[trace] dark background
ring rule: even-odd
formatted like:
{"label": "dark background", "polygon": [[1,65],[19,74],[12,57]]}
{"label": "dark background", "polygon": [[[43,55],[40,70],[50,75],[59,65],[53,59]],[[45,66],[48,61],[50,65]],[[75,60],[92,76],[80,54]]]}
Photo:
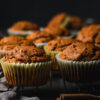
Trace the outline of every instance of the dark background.
{"label": "dark background", "polygon": [[41,26],[44,26],[52,16],[60,12],[66,12],[71,15],[77,15],[84,18],[88,18],[86,17],[98,19],[100,18],[100,0],[0,0],[0,28],[2,29],[6,27],[9,27],[14,21],[23,20],[28,20],[33,21],[37,23]]}

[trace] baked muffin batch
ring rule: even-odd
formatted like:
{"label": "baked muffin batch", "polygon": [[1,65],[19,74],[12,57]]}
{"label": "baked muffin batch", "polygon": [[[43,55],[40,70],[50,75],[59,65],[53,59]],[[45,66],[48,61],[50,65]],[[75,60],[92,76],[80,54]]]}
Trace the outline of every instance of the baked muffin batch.
{"label": "baked muffin batch", "polygon": [[[51,71],[60,71],[61,74],[63,79],[67,81],[74,82],[81,82],[96,81],[100,80],[100,24],[96,25],[82,26],[84,21],[79,17],[77,16],[69,16],[68,14],[64,13],[60,13],[55,16],[48,22],[47,26],[43,28],[43,30],[40,29],[38,25],[32,22],[24,21],[20,21],[15,23],[7,30],[10,36],[4,37],[0,39],[0,56],[1,70],[3,70],[6,81],[9,85],[20,86],[38,86],[46,84],[49,80]],[[78,34],[75,38],[71,38],[71,30],[78,30]]]}

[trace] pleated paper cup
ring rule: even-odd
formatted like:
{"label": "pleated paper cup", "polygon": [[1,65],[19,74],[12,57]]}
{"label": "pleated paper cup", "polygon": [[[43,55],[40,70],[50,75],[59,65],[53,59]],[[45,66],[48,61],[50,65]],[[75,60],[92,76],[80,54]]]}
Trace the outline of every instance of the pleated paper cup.
{"label": "pleated paper cup", "polygon": [[51,51],[45,48],[47,47],[45,45],[44,50],[45,51],[47,55],[51,56],[51,57],[53,61],[52,71],[53,70],[59,70],[59,66],[58,66],[55,56],[60,52],[55,51]]}
{"label": "pleated paper cup", "polygon": [[19,31],[15,30],[7,29],[7,33],[10,35],[19,36],[26,36],[32,33],[32,31]]}
{"label": "pleated paper cup", "polygon": [[42,49],[44,49],[44,46],[48,44],[46,43],[35,43],[36,47]]}
{"label": "pleated paper cup", "polygon": [[[7,52],[6,50],[0,50],[0,59],[4,57]],[[0,69],[2,69],[1,63],[0,65]]]}
{"label": "pleated paper cup", "polygon": [[28,64],[20,63],[22,64],[16,63],[11,63],[5,62],[1,59],[0,61],[1,63],[5,78],[6,78],[6,82],[10,85],[17,86],[38,86],[46,84],[47,80],[48,81],[50,74],[51,67],[52,63],[52,61],[45,62],[35,63],[29,63],[31,64],[27,63]]}
{"label": "pleated paper cup", "polygon": [[63,60],[59,58],[60,53],[56,55],[56,58],[59,65],[60,69],[63,79],[71,82],[85,82],[96,81],[100,80],[100,60],[88,61],[69,61]]}

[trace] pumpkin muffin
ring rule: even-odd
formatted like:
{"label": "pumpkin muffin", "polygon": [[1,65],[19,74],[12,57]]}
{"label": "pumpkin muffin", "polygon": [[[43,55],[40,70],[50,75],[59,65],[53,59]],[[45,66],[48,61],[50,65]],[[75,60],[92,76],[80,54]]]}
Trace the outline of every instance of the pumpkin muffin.
{"label": "pumpkin muffin", "polygon": [[83,22],[81,18],[77,16],[70,16],[65,13],[60,13],[58,14],[52,18],[49,22],[47,26],[49,27],[53,27],[60,26],[71,29],[76,29],[80,28]]}
{"label": "pumpkin muffin", "polygon": [[0,62],[1,62],[2,67],[4,74],[6,78],[7,83],[11,85],[18,86],[37,86],[45,84],[48,80],[49,78],[51,66],[52,60],[51,62],[50,56],[46,55],[44,51],[38,48],[36,48],[32,46],[17,46],[12,50],[10,51],[2,58]]}
{"label": "pumpkin muffin", "polygon": [[76,82],[80,82],[85,81],[83,82],[90,81],[95,81],[100,80],[100,76],[99,78],[100,74],[100,48],[99,48],[94,45],[90,43],[86,43],[77,42],[73,43],[70,45],[60,53],[57,55],[56,56],[57,61],[60,67],[61,72],[64,80],[72,81],[73,83],[73,81]]}
{"label": "pumpkin muffin", "polygon": [[70,16],[70,20],[67,27],[69,29],[79,29],[82,25],[83,21],[80,17],[76,16]]}
{"label": "pumpkin muffin", "polygon": [[69,39],[55,39],[53,40],[52,40],[49,42],[48,43],[44,48],[44,49],[46,53],[46,54],[50,55],[53,60],[54,64],[52,65],[54,65],[52,69],[54,70],[58,70],[58,66],[55,58],[56,54],[57,54],[62,51],[68,46],[71,45],[74,41],[75,43],[75,40]]}
{"label": "pumpkin muffin", "polygon": [[62,36],[63,38],[63,36],[68,37],[70,34],[69,30],[63,27],[57,26],[53,27],[48,27],[44,28],[44,31],[53,35],[57,37],[58,37]]}
{"label": "pumpkin muffin", "polygon": [[[59,26],[63,23],[64,23],[65,19],[69,18],[68,17],[66,13],[61,13],[59,14],[58,14],[51,19],[48,23],[48,27],[52,27]],[[67,23],[67,22],[66,21],[66,23]]]}
{"label": "pumpkin muffin", "polygon": [[18,36],[8,36],[6,37],[5,37],[0,40],[0,44],[13,44],[19,41],[24,40],[24,37]]}
{"label": "pumpkin muffin", "polygon": [[53,36],[53,35],[47,32],[41,31],[37,30],[39,31],[36,31],[27,36],[26,39],[34,41],[32,42],[35,43],[36,46],[40,48],[43,48],[45,44],[46,46],[47,42],[48,42],[56,37]]}
{"label": "pumpkin muffin", "polygon": [[24,36],[29,34],[33,31],[38,29],[39,28],[37,24],[27,21],[19,21],[15,23],[8,29],[8,33],[11,35],[20,35]]}
{"label": "pumpkin muffin", "polygon": [[100,25],[90,25],[88,26],[87,26],[81,29],[81,32],[80,30],[79,34],[76,39],[80,41],[85,42],[94,43],[96,45],[100,46]]}

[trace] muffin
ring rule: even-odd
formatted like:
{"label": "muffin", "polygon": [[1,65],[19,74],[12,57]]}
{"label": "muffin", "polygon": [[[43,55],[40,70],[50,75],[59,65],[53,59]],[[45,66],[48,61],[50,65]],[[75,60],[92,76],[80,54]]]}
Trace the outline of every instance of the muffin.
{"label": "muffin", "polygon": [[90,43],[85,43],[75,42],[70,45],[64,50],[60,53],[56,55],[56,59],[59,65],[60,69],[63,79],[68,81],[75,82],[80,82],[95,81],[100,80],[100,53],[100,48],[99,48],[94,45]]}
{"label": "muffin", "polygon": [[76,39],[83,42],[93,43],[98,46],[100,46],[100,25],[91,25],[84,27],[80,30],[79,34]]}
{"label": "muffin", "polygon": [[5,37],[0,40],[0,44],[12,44],[13,42],[13,44],[17,42],[25,39],[24,37],[18,36],[8,36],[6,37]]}
{"label": "muffin", "polygon": [[39,31],[36,31],[27,36],[26,39],[31,40],[32,40],[35,45],[40,48],[43,48],[47,43],[48,42],[56,37],[53,36],[53,35],[47,32],[41,31],[37,30]]}
{"label": "muffin", "polygon": [[83,21],[80,17],[76,16],[70,16],[70,18],[67,28],[70,29],[77,29],[81,28]]}
{"label": "muffin", "polygon": [[53,27],[48,27],[44,28],[44,32],[46,32],[51,34],[56,37],[69,37],[70,33],[69,30],[63,27],[57,26]]}
{"label": "muffin", "polygon": [[46,55],[44,51],[38,48],[36,48],[32,46],[17,46],[12,50],[10,51],[0,60],[2,67],[6,80],[6,81],[9,85],[18,86],[37,86],[45,84],[48,80],[49,78],[51,66],[52,62],[50,58],[50,56]]}
{"label": "muffin", "polygon": [[49,27],[53,27],[60,26],[71,29],[76,29],[80,28],[83,22],[81,18],[77,16],[70,16],[65,13],[60,13],[58,14],[52,18],[49,22],[47,26]]}
{"label": "muffin", "polygon": [[50,55],[52,59],[54,64],[53,63],[52,69],[54,70],[58,70],[58,68],[59,70],[58,65],[55,58],[56,54],[57,54],[62,51],[68,46],[72,44],[75,40],[69,39],[56,39],[52,40],[49,42],[48,43],[44,48],[44,49],[46,53],[46,54]]}
{"label": "muffin", "polygon": [[[66,13],[60,13],[56,15],[49,21],[47,26],[50,27],[60,26],[63,22],[64,23],[67,24],[69,21],[70,20],[66,21],[68,17]],[[65,26],[67,25],[63,25]],[[65,23],[65,22],[66,22],[67,23]]]}
{"label": "muffin", "polygon": [[38,29],[39,28],[37,24],[27,21],[19,21],[15,23],[8,29],[8,33],[11,35],[18,35],[25,36],[29,34],[33,31]]}

